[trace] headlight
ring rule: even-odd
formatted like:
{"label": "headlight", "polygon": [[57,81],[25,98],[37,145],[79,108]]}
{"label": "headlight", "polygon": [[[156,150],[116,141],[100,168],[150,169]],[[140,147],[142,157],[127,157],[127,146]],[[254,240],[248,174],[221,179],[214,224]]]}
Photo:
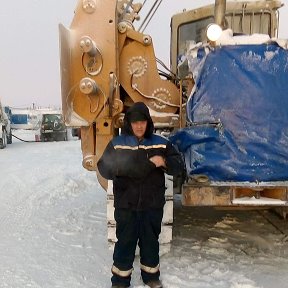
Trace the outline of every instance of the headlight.
{"label": "headlight", "polygon": [[218,25],[214,23],[212,23],[208,25],[207,28],[206,32],[207,36],[210,41],[217,41],[220,37],[222,33],[222,28]]}

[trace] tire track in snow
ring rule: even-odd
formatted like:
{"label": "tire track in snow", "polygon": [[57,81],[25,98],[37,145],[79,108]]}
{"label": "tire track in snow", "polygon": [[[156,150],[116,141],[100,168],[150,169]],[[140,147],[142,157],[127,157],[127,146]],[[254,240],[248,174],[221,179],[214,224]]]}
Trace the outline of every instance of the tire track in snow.
{"label": "tire track in snow", "polygon": [[27,180],[22,180],[14,176],[12,178],[13,182],[13,186],[15,190],[15,194],[7,194],[4,192],[8,190],[5,186],[8,184],[5,184],[1,193],[1,199],[0,226],[0,231],[1,235],[15,234],[14,235],[16,238],[20,231],[25,230],[26,226],[29,225],[28,219],[30,218],[32,209],[31,208],[31,200],[33,197],[33,190],[31,190]]}
{"label": "tire track in snow", "polygon": [[12,269],[11,270],[7,269],[7,271],[6,269],[1,277],[1,288],[16,288],[20,287],[39,288],[43,288],[40,286],[32,279],[27,274],[24,270]]}

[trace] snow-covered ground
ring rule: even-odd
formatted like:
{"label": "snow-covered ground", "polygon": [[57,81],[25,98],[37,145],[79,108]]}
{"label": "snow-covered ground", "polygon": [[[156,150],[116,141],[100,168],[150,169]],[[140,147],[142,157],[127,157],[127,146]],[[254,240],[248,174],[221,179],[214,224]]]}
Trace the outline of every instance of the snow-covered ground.
{"label": "snow-covered ground", "polygon": [[[112,262],[112,252],[107,243],[106,212],[106,196],[104,190],[98,184],[95,173],[86,171],[81,165],[82,158],[79,140],[74,139],[66,142],[35,143],[21,142],[13,137],[13,143],[0,152],[0,287],[23,288],[110,288],[110,269]],[[182,208],[178,197],[175,198],[175,207],[174,240],[170,251],[161,257],[161,277],[166,288],[275,288],[286,288],[288,281],[288,248],[287,237],[261,216],[267,212],[245,211],[220,211],[209,208]],[[136,256],[133,276],[132,287],[144,287],[139,276],[139,260]],[[22,130],[13,132],[26,140],[34,140],[34,136]]]}

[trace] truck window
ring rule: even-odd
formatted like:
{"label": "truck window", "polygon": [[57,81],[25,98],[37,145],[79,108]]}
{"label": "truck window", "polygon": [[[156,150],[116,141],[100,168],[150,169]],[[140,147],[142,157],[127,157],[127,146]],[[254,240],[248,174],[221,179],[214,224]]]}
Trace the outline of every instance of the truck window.
{"label": "truck window", "polygon": [[[266,34],[272,37],[275,29],[275,24],[273,29],[271,12],[262,10],[263,11],[248,11],[245,10],[241,11],[237,11],[228,12],[225,17],[226,23],[227,28],[231,28],[234,34],[239,34],[250,35],[255,33]],[[185,53],[191,42],[195,42],[195,43],[207,41],[206,33],[206,29],[209,24],[214,22],[214,17],[212,16],[185,23],[179,26],[178,33],[178,46],[177,53],[178,59]]]}
{"label": "truck window", "polygon": [[211,23],[213,23],[214,19],[213,17],[209,17],[207,18],[183,24],[179,27],[178,36],[178,55],[183,53],[187,47],[186,46],[190,41],[194,41],[195,43],[202,42],[206,41],[206,30],[207,26]]}

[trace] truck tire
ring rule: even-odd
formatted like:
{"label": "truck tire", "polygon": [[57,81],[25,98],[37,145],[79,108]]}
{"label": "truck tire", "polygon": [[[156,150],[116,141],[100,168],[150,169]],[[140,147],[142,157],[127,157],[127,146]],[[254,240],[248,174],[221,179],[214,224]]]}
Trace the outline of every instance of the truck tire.
{"label": "truck tire", "polygon": [[2,134],[2,138],[0,138],[0,149],[4,149],[6,147],[7,143],[6,140],[7,142],[7,135],[5,130],[3,130]]}
{"label": "truck tire", "polygon": [[7,134],[7,144],[12,144],[12,135],[11,130],[9,134]]}

